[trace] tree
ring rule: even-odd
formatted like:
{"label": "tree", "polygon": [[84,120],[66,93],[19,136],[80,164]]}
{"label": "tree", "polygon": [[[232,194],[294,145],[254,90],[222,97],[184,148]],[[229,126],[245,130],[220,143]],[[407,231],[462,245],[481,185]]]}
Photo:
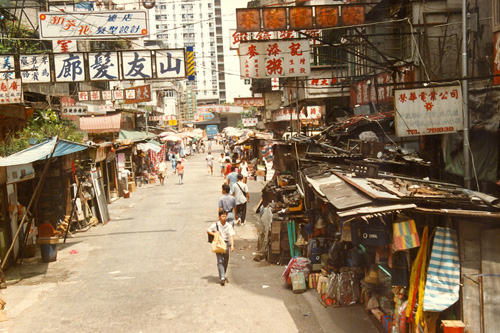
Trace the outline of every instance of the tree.
{"label": "tree", "polygon": [[41,142],[48,138],[58,136],[59,138],[75,142],[82,142],[83,138],[83,134],[79,131],[74,123],[66,119],[59,119],[57,115],[54,111],[48,109],[46,110],[36,110],[34,115],[28,122],[26,128],[21,131],[12,134],[0,147],[0,156],[7,156],[15,153],[30,147],[29,139],[34,139],[38,142]]}
{"label": "tree", "polygon": [[0,54],[17,54],[15,53],[25,54],[40,53],[41,50],[44,49],[43,44],[39,39],[38,34],[27,26],[23,24],[20,24],[15,18],[11,20],[2,20],[0,27],[0,33],[2,36],[0,44]]}

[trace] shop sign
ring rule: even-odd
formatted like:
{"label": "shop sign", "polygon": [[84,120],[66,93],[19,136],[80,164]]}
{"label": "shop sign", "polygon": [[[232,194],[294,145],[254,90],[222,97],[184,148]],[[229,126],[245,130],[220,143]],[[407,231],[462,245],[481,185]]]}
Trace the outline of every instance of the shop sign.
{"label": "shop sign", "polygon": [[[0,78],[7,80],[8,79],[15,79],[15,75],[14,68],[15,70],[14,56],[12,55],[2,55],[0,56],[0,60],[2,67],[2,73],[0,73]],[[13,70],[10,73],[9,70]]]}
{"label": "shop sign", "polygon": [[52,49],[54,53],[62,53],[77,52],[78,50],[77,45],[77,41],[73,40],[60,39],[58,40],[53,40],[52,43]]}
{"label": "shop sign", "polygon": [[141,38],[149,35],[149,31],[147,15],[146,11],[141,10],[139,11],[114,11],[92,12],[42,12],[38,13],[38,23],[40,39],[73,39],[105,38],[107,39],[130,38]]}
{"label": "shop sign", "polygon": [[90,79],[98,81],[101,80],[116,80],[118,77],[118,52],[98,52],[96,53],[88,53],[88,66]]}
{"label": "shop sign", "polygon": [[74,106],[76,103],[74,98],[68,97],[61,97],[61,107],[67,107]]}
{"label": "shop sign", "polygon": [[[156,62],[157,78],[160,79],[179,78],[186,77],[185,66],[185,57],[183,49],[176,49],[172,50],[156,51],[156,56],[155,58]],[[193,64],[193,71],[194,69],[194,62]]]}
{"label": "shop sign", "polygon": [[175,116],[170,115],[168,116],[151,116],[149,117],[149,121],[166,121],[175,120]]}
{"label": "shop sign", "polygon": [[140,79],[140,80],[152,78],[152,58],[151,51],[127,51],[125,52],[121,52],[122,62],[121,60],[122,65],[123,79],[126,80],[131,80]]}
{"label": "shop sign", "polygon": [[[240,42],[261,41],[271,40],[286,39],[292,39],[305,38],[302,36],[307,35],[313,37],[321,37],[321,30],[317,29],[306,30],[296,31],[291,30],[277,31],[270,31],[248,32],[239,32],[235,29],[230,29],[230,50],[238,50],[239,48]],[[310,38],[309,42],[316,45],[321,44],[316,39]]]}
{"label": "shop sign", "polygon": [[[308,106],[300,110],[300,114],[299,119],[302,120],[317,120],[321,119],[322,115],[322,106]],[[296,109],[287,108],[281,109],[273,112],[273,121],[277,122],[280,121],[284,121],[297,120],[297,113]]]}
{"label": "shop sign", "polygon": [[381,73],[371,78],[355,83],[351,85],[350,102],[351,107],[366,105],[372,102],[377,105],[380,104],[389,104],[394,102],[394,83],[404,83],[414,81],[415,70],[411,67],[401,67],[394,80],[392,75],[389,73]]}
{"label": "shop sign", "polygon": [[288,41],[252,42],[241,44],[239,49],[240,69],[240,75],[244,77],[255,78],[290,77],[309,76],[311,71],[310,66],[310,47],[307,40],[297,40],[295,41]]}
{"label": "shop sign", "polygon": [[271,78],[271,85],[272,91],[276,91],[280,90],[279,83],[279,78]]}
{"label": "shop sign", "polygon": [[448,86],[442,87],[415,89],[396,90],[394,99],[396,110],[395,116],[396,124],[396,136],[401,137],[454,133],[463,129],[463,115],[461,86]]}
{"label": "shop sign", "polygon": [[169,120],[169,126],[176,126],[177,124],[177,119],[172,119],[174,120]]}
{"label": "shop sign", "polygon": [[74,106],[62,108],[61,114],[65,116],[84,116],[88,114],[88,108],[87,106],[83,106],[79,105],[81,106]]}
{"label": "shop sign", "polygon": [[21,79],[14,79],[10,80],[0,80],[0,104],[15,104],[23,102],[23,93],[21,85]]}
{"label": "shop sign", "polygon": [[48,55],[19,55],[19,61],[21,76],[23,83],[46,83],[51,82],[50,71],[50,63]]}
{"label": "shop sign", "polygon": [[247,107],[251,106],[256,107],[264,106],[265,105],[264,100],[264,98],[260,97],[259,98],[255,97],[252,97],[248,98],[234,98],[234,106],[238,106]]}
{"label": "shop sign", "polygon": [[365,13],[363,5],[350,5],[318,6],[271,7],[255,8],[236,8],[237,32],[276,31],[292,30],[315,29],[324,29],[362,24],[365,20]]}
{"label": "shop sign", "polygon": [[258,122],[258,118],[242,118],[242,122],[244,127],[254,127],[256,126]]}
{"label": "shop sign", "polygon": [[85,81],[84,60],[83,53],[62,53],[60,54],[54,54],[54,60],[55,78],[56,82],[78,82]]}
{"label": "shop sign", "polygon": [[145,85],[141,86],[137,86],[130,89],[126,89],[125,92],[125,104],[131,104],[136,103],[147,102],[151,101],[151,86],[149,85]]}

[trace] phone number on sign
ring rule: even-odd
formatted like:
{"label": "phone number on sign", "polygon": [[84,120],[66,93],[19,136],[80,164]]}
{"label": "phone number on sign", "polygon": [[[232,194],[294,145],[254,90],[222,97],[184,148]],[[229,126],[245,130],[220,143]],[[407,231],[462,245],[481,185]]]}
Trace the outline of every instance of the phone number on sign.
{"label": "phone number on sign", "polygon": [[[452,132],[454,131],[454,127],[452,126],[448,127],[443,127],[431,128],[427,128],[426,131],[427,134],[432,133],[443,133]],[[418,135],[421,133],[416,129],[411,129],[407,130],[407,134]]]}

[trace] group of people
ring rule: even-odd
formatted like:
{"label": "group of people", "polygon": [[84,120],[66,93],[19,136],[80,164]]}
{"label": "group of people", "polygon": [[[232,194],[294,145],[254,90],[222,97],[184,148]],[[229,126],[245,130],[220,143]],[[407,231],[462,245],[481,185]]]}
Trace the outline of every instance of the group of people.
{"label": "group of people", "polygon": [[[222,153],[219,162],[221,165],[221,175],[225,177],[222,186],[222,195],[219,200],[218,205],[218,212],[219,220],[211,225],[207,230],[208,235],[214,235],[218,232],[220,236],[226,243],[227,247],[225,253],[216,253],[219,276],[221,286],[228,282],[226,275],[229,258],[229,252],[234,251],[234,237],[235,233],[234,228],[235,225],[245,225],[247,205],[250,200],[248,187],[246,183],[248,176],[248,166],[246,160],[242,161],[238,168],[231,163],[230,159]],[[214,158],[210,152],[206,158],[209,174],[213,176],[213,166]]]}

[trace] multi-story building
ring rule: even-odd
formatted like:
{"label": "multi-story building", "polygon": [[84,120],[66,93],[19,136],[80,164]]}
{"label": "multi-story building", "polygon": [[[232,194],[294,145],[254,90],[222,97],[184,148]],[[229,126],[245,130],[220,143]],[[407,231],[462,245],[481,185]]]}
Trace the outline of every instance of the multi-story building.
{"label": "multi-story building", "polygon": [[160,3],[156,5],[154,18],[151,23],[152,39],[161,40],[167,48],[185,48],[189,46],[194,47],[195,68],[196,76],[195,80],[188,83],[196,94],[198,103],[204,104],[225,102],[226,98],[224,74],[222,26],[220,0],[194,1],[188,0]]}

